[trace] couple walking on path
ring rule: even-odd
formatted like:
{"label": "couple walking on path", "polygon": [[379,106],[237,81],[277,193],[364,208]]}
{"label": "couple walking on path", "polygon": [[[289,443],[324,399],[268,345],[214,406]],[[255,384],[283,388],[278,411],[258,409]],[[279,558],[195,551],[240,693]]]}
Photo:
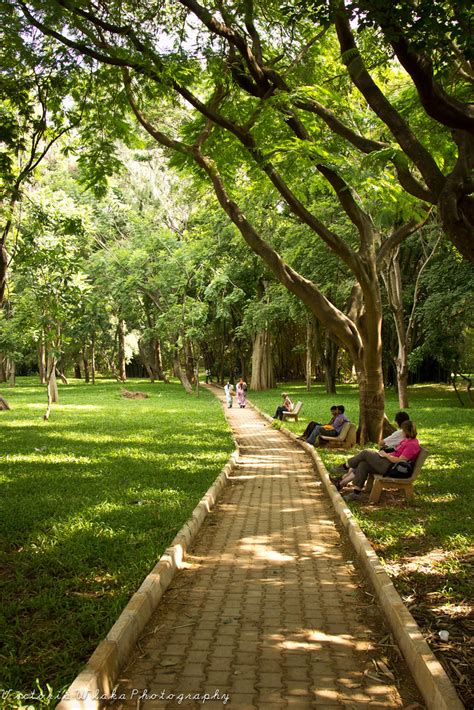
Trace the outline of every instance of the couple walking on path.
{"label": "couple walking on path", "polygon": [[[241,377],[236,386],[236,398],[239,408],[245,408],[247,404],[246,394],[247,390],[247,384]],[[232,382],[228,381],[224,388],[225,395],[228,408],[232,408],[233,402],[233,387]]]}

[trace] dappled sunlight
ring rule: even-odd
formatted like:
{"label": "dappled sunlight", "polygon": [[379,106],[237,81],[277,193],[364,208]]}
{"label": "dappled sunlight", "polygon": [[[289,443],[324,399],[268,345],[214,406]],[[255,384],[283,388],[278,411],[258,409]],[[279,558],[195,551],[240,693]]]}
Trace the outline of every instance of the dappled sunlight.
{"label": "dappled sunlight", "polygon": [[[60,663],[73,667],[78,663],[63,647],[64,634],[79,648],[84,635],[94,640],[109,626],[185,521],[226,462],[234,446],[217,406],[210,415],[196,400],[182,396],[179,404],[168,410],[167,403],[180,395],[176,387],[159,401],[153,397],[143,402],[120,401],[117,391],[105,417],[102,402],[106,387],[99,393],[74,385],[84,404],[53,409],[54,417],[47,425],[37,415],[46,405],[23,406],[24,419],[4,420],[9,494],[21,516],[7,510],[8,556],[19,582],[7,588],[6,618],[12,620],[8,637],[9,649],[22,642],[24,608],[29,615],[28,624],[47,630],[60,649]],[[184,575],[192,576],[199,607],[191,621],[188,615],[194,613],[179,591],[175,592],[178,620],[172,623],[172,633],[184,633],[192,621],[200,625],[209,599],[230,580],[223,601],[222,638],[236,627],[246,608],[252,615],[246,628],[256,639],[258,653],[275,653],[268,659],[299,667],[322,664],[319,684],[310,692],[320,705],[332,704],[336,695],[324,663],[333,658],[351,659],[361,676],[367,660],[367,627],[376,635],[379,630],[366,622],[369,604],[360,594],[358,573],[345,557],[334,521],[326,507],[314,512],[315,501],[327,499],[320,481],[315,479],[305,450],[290,443],[286,447],[279,431],[245,423],[249,409],[239,417],[239,426],[244,423],[239,462],[226,489],[236,497],[217,504],[216,520],[212,511],[201,558],[192,554],[182,566]],[[419,507],[411,506],[407,513],[389,508],[375,523],[386,535],[386,549],[408,539],[415,545],[429,545],[429,528],[443,509],[455,511],[460,492],[450,487],[459,480],[457,466],[451,464],[458,454],[439,450],[427,461],[426,475],[417,485],[427,496],[430,518],[423,519]],[[209,544],[216,532],[219,514],[228,526],[227,533],[235,546],[216,548]],[[347,707],[358,706],[353,692],[338,688],[338,700]],[[250,507],[255,507],[256,526],[245,529],[244,521]],[[249,484],[256,494],[242,504],[240,496]],[[446,487],[435,490],[433,481],[440,471]],[[263,481],[268,481],[272,491],[266,499],[262,496]],[[73,615],[78,607],[87,621],[85,627]],[[340,609],[347,603],[351,612],[342,623]],[[271,533],[272,515],[277,517],[281,530]],[[293,484],[298,486],[299,496],[287,497]],[[245,579],[245,591],[239,597],[238,580]],[[269,449],[257,444],[264,431]],[[323,454],[340,461],[346,453]],[[364,690],[378,685],[365,679]],[[91,397],[97,397],[98,407],[87,403]],[[37,656],[29,671],[37,672]],[[314,408],[325,409],[315,398]],[[424,506],[418,494],[415,504]],[[309,400],[304,409],[310,414]]]}
{"label": "dappled sunlight", "polygon": [[280,645],[284,649],[296,651],[300,650],[309,651],[322,651],[323,645],[328,644],[335,646],[341,646],[351,648],[357,648],[357,640],[349,634],[339,634],[337,635],[326,633],[320,630],[312,629],[302,629],[297,632],[293,632],[293,639],[285,639]]}
{"label": "dappled sunlight", "polygon": [[[152,397],[143,405],[121,401],[116,383],[95,388],[78,382],[60,391],[61,403],[53,406],[49,423],[42,420],[46,405],[45,391],[24,386],[20,385],[8,395],[12,409],[0,418],[2,497],[1,512],[3,567],[5,633],[2,660],[3,679],[48,678],[53,684],[60,685],[86,660],[104,631],[110,627],[127,601],[182,526],[227,461],[234,444],[219,407],[208,407],[204,396],[200,401],[189,398],[179,385],[171,384],[161,399]],[[172,411],[163,405],[171,401]],[[191,418],[199,421],[191,427]],[[20,669],[16,659],[23,660]]]}
{"label": "dappled sunlight", "polygon": [[274,563],[280,563],[293,562],[295,558],[294,555],[290,555],[281,553],[275,550],[269,549],[262,545],[256,545],[247,547],[243,544],[241,549],[251,551],[257,559],[265,560]]}
{"label": "dappled sunlight", "polygon": [[43,452],[39,453],[33,452],[29,454],[9,454],[5,456],[5,461],[12,463],[20,463],[63,464],[91,464],[96,460],[89,457],[80,455],[55,452]]}
{"label": "dappled sunlight", "polygon": [[18,431],[35,429],[39,429],[41,428],[44,432],[45,425],[44,421],[40,419],[31,420],[26,423],[22,420],[17,419],[11,420],[5,420],[2,418],[1,424],[2,428],[9,429],[18,430]]}
{"label": "dappled sunlight", "polygon": [[47,438],[53,440],[58,440],[62,442],[66,441],[74,441],[78,442],[107,444],[109,443],[113,444],[119,441],[123,442],[126,438],[119,435],[114,436],[110,434],[105,434],[98,432],[68,431],[67,436],[61,431],[56,432],[52,431],[47,433]]}
{"label": "dappled sunlight", "polygon": [[243,474],[233,475],[231,480],[246,480],[258,478],[266,478],[268,475],[275,479],[279,479],[284,480],[286,479],[286,475],[268,471],[268,469],[261,467],[265,469],[261,472]]}
{"label": "dappled sunlight", "polygon": [[456,501],[459,497],[459,495],[452,493],[447,493],[443,495],[435,495],[431,494],[430,499],[432,503],[437,503],[435,504],[444,503],[450,503]]}
{"label": "dappled sunlight", "polygon": [[[108,409],[105,407],[100,405],[90,404],[85,405],[77,404],[65,404],[55,403],[53,406],[53,412],[60,413],[67,413],[71,411],[91,411],[96,412],[101,411],[105,411]],[[46,402],[42,403],[31,403],[26,405],[26,409],[31,410],[40,410],[44,411],[46,407]]]}

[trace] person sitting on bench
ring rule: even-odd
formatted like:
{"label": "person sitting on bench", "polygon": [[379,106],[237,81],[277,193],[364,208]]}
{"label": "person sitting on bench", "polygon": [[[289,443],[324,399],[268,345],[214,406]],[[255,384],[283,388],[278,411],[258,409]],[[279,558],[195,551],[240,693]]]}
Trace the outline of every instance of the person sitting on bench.
{"label": "person sitting on bench", "polygon": [[[312,432],[316,426],[321,426],[320,422],[310,421],[306,427],[303,433],[297,438],[300,440],[304,440],[306,441],[309,436]],[[337,415],[337,405],[330,406],[331,418],[328,424],[332,424],[334,420]]]}
{"label": "person sitting on bench", "polygon": [[338,479],[331,477],[332,481],[338,490],[342,490],[348,483],[353,482],[353,491],[344,496],[345,501],[352,501],[358,499],[368,477],[369,473],[387,475],[394,464],[404,461],[413,464],[420,451],[420,445],[417,438],[416,426],[410,419],[402,423],[401,427],[404,437],[393,453],[388,453],[383,450],[376,451],[372,449],[363,450],[358,454],[350,458],[343,464],[332,469],[345,475]]}
{"label": "person sitting on bench", "polygon": [[289,397],[288,393],[282,393],[283,400],[283,405],[277,407],[275,414],[273,418],[276,419],[283,420],[283,412],[291,412],[294,407],[293,403]]}
{"label": "person sitting on bench", "polygon": [[[337,437],[345,423],[349,421],[345,415],[345,407],[342,405],[336,405],[334,415],[328,424],[323,425],[316,422],[312,430],[306,438],[305,441],[310,444],[315,445],[318,435],[322,434],[325,436]],[[331,407],[331,412],[334,410]]]}
{"label": "person sitting on bench", "polygon": [[395,415],[394,419],[397,425],[398,425],[398,429],[380,441],[379,444],[382,449],[389,453],[393,452],[398,446],[401,442],[404,437],[403,429],[402,431],[401,427],[402,423],[409,420],[410,418],[406,412],[400,411]]}

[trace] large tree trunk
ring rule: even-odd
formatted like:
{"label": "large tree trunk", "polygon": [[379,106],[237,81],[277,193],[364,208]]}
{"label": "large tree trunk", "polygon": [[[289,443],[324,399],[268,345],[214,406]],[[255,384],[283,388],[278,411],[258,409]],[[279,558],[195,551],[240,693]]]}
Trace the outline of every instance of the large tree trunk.
{"label": "large tree trunk", "polygon": [[[382,438],[382,434],[384,411],[384,388],[382,368],[377,366],[374,358],[370,357],[363,362],[356,364],[359,388],[359,397],[360,407],[358,437],[359,442],[362,444],[369,442],[378,442]],[[371,369],[372,362],[374,369]]]}
{"label": "large tree trunk", "polygon": [[118,376],[122,382],[126,382],[126,372],[125,349],[125,321],[120,318],[118,326]]}
{"label": "large tree trunk", "polygon": [[322,329],[321,325],[317,319],[313,319],[315,334],[315,346],[319,365],[323,370],[324,374],[325,388],[327,394],[336,394],[337,358],[339,349],[336,343],[328,337],[326,332]]}
{"label": "large tree trunk", "polygon": [[147,372],[149,378],[151,383],[155,383],[155,374],[153,365],[150,362],[149,356],[143,343],[142,339],[138,340],[139,353],[140,359]]}
{"label": "large tree trunk", "polygon": [[185,358],[185,362],[186,376],[189,382],[192,383],[194,382],[195,374],[195,362],[194,355],[192,349],[191,343],[186,339],[184,348]]}
{"label": "large tree trunk", "polygon": [[55,372],[56,366],[56,357],[49,354],[47,362],[46,380],[47,388],[47,408],[44,416],[44,420],[48,421],[50,414],[52,404],[59,401],[59,397]]}
{"label": "large tree trunk", "polygon": [[306,327],[306,360],[305,364],[306,386],[307,390],[310,391],[312,384],[312,371],[313,367],[312,358],[313,347],[314,337],[314,320],[312,316],[307,316]]}
{"label": "large tree trunk", "polygon": [[9,259],[8,253],[6,249],[3,244],[0,244],[0,309],[2,308],[4,303],[6,286],[7,280],[7,274]]}
{"label": "large tree trunk", "polygon": [[253,344],[252,359],[252,373],[250,386],[252,390],[260,391],[274,388],[276,384],[273,367],[271,347],[271,337],[267,330],[256,333]]}
{"label": "large tree trunk", "polygon": [[176,346],[174,351],[173,360],[173,369],[175,374],[181,382],[185,390],[188,394],[192,394],[193,390],[188,378],[186,374],[182,369],[180,360],[178,347]]}
{"label": "large tree trunk", "polygon": [[378,442],[382,437],[385,404],[382,359],[382,340],[381,336],[382,322],[382,308],[380,290],[377,282],[372,279],[367,282],[364,292],[364,303],[358,313],[357,317],[363,345],[361,356],[354,360],[358,378],[360,408],[358,437],[361,444],[368,442]]}
{"label": "large tree trunk", "polygon": [[42,335],[38,343],[37,349],[38,357],[38,367],[40,383],[42,385],[46,384],[46,357],[44,340],[44,336]]}
{"label": "large tree trunk", "polygon": [[4,355],[0,352],[0,383],[2,382],[6,382],[6,376],[5,363],[6,359]]}
{"label": "large tree trunk", "polygon": [[10,386],[13,387],[15,386],[16,376],[16,365],[13,359],[7,357],[6,366],[6,374],[7,380]]}
{"label": "large tree trunk", "polygon": [[95,332],[93,332],[91,338],[91,376],[92,384],[95,385],[96,373],[95,349]]}
{"label": "large tree trunk", "polygon": [[84,345],[82,353],[82,358],[84,375],[84,379],[86,383],[90,383],[90,376],[89,365],[87,347],[88,346]]}
{"label": "large tree trunk", "polygon": [[339,349],[336,343],[328,339],[325,351],[324,364],[325,389],[327,394],[336,394],[337,363]]}
{"label": "large tree trunk", "polygon": [[168,382],[168,378],[163,368],[162,352],[161,347],[161,342],[159,338],[154,339],[154,370],[158,379],[165,382]]}

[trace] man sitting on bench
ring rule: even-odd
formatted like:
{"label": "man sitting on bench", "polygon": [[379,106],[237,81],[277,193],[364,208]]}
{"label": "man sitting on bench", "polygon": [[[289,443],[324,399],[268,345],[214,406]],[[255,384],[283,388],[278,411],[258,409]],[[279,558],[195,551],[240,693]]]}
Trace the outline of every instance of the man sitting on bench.
{"label": "man sitting on bench", "polygon": [[404,434],[401,428],[402,423],[409,420],[410,418],[406,412],[401,411],[396,413],[394,419],[398,427],[393,433],[387,436],[379,442],[380,447],[388,453],[392,453],[397,447],[401,442],[404,437]]}

